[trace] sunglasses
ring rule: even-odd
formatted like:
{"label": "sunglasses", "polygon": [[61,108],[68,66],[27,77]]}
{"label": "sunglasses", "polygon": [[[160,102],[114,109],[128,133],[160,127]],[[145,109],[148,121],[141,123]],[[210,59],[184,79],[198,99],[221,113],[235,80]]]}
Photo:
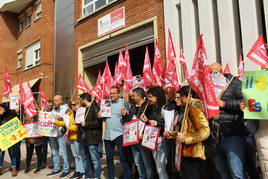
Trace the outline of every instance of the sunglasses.
{"label": "sunglasses", "polygon": [[77,104],[71,104],[71,106],[75,106]]}

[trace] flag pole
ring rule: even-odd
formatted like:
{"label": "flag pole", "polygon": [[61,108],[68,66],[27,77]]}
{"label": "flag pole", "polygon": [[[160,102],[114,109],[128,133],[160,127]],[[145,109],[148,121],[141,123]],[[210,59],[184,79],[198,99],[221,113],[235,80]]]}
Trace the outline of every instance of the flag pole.
{"label": "flag pole", "polygon": [[185,124],[187,115],[188,115],[188,110],[191,97],[190,96],[191,92],[191,88],[190,86],[189,91],[187,96],[187,100],[184,112],[184,114],[182,122],[182,126],[180,132],[182,133],[184,129]]}

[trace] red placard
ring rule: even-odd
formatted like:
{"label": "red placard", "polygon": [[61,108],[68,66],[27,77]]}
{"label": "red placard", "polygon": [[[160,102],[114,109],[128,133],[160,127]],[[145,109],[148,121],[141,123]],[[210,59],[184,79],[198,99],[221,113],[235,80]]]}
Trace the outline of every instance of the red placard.
{"label": "red placard", "polygon": [[160,129],[161,128],[150,125],[146,125],[144,130],[143,137],[141,145],[142,146],[151,150],[154,151],[158,148],[157,147],[158,138],[160,134]]}
{"label": "red placard", "polygon": [[127,146],[137,144],[139,143],[138,136],[138,126],[139,120],[134,120],[129,122],[128,122],[124,124],[123,135],[123,146]]}

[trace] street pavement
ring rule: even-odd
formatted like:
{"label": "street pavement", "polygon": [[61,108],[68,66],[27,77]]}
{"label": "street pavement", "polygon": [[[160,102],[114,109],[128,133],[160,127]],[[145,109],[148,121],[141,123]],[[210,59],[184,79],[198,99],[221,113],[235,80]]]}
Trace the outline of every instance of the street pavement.
{"label": "street pavement", "polygon": [[[53,170],[49,168],[48,167],[40,172],[41,173],[35,174],[33,173],[36,167],[37,158],[36,157],[35,152],[34,152],[31,165],[31,171],[27,174],[24,173],[25,168],[26,154],[26,147],[24,143],[22,143],[21,146],[21,169],[18,174],[17,177],[13,177],[11,176],[10,167],[10,160],[8,152],[5,153],[4,167],[5,169],[4,173],[0,177],[0,179],[16,179],[14,178],[21,179],[29,179],[31,178],[46,179],[50,178],[55,179],[59,179],[59,176],[52,177],[48,177],[45,175],[49,173]],[[118,178],[122,173],[122,169],[120,163],[119,158],[116,154],[115,158],[115,162],[116,178],[118,179]],[[106,166],[105,154],[102,159],[102,168],[101,179],[105,179],[108,178],[107,175],[107,164]],[[50,148],[48,151],[48,163],[50,163],[52,161],[50,157],[51,156]],[[73,170],[71,174],[70,177],[73,173]]]}

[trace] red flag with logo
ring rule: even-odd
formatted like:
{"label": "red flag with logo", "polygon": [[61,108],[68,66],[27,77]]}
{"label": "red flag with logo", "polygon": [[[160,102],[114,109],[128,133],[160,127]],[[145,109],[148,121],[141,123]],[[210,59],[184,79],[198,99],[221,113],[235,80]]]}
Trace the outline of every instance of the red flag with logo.
{"label": "red flag with logo", "polygon": [[124,56],[126,63],[126,72],[124,80],[124,92],[129,93],[132,87],[132,73],[130,64],[130,60],[128,46],[126,43],[125,52],[125,58]]}
{"label": "red flag with logo", "polygon": [[149,54],[148,47],[146,47],[145,57],[144,61],[143,72],[142,80],[143,78],[143,86],[146,87],[150,87],[154,84],[151,83],[153,82],[152,75],[151,66]]}
{"label": "red flag with logo", "polygon": [[102,99],[104,99],[109,98],[110,94],[110,88],[111,88],[113,84],[113,80],[110,70],[108,63],[108,61],[106,61],[106,65],[102,76],[100,82],[101,80],[101,83],[103,87],[103,95]]}
{"label": "red flag with logo", "polygon": [[3,87],[4,93],[3,91],[3,96],[9,96],[9,95],[12,91],[9,77],[8,72],[6,68],[4,68],[3,81]]}
{"label": "red flag with logo", "polygon": [[75,86],[76,88],[82,90],[83,92],[91,94],[91,91],[89,87],[86,83],[82,75],[80,74],[78,77],[77,82],[76,80]]}
{"label": "red flag with logo", "polygon": [[171,85],[177,89],[177,91],[180,87],[178,83],[178,79],[176,70],[176,66],[175,59],[176,61],[176,56],[173,43],[172,41],[172,37],[169,29],[168,40],[168,44],[167,61],[165,71],[164,77],[165,81],[165,86]]}
{"label": "red flag with logo", "polygon": [[92,93],[95,97],[97,103],[100,104],[102,93],[101,79],[101,75],[100,71],[99,71],[97,80],[95,85],[92,91]]}
{"label": "red flag with logo", "polygon": [[40,88],[40,92],[41,104],[41,108],[45,108],[48,100],[45,96],[42,88]]}
{"label": "red flag with logo", "polygon": [[28,107],[24,108],[24,112],[29,119],[30,119],[36,115],[37,113],[37,111],[34,103],[31,103]]}
{"label": "red flag with logo", "polygon": [[115,84],[117,85],[121,85],[122,81],[124,78],[126,70],[127,65],[125,59],[121,50],[120,50],[119,54],[118,65],[114,76]]}
{"label": "red flag with logo", "polygon": [[227,62],[224,69],[224,72],[222,73],[226,74],[230,74],[231,72],[229,66],[229,64]]}
{"label": "red flag with logo", "polygon": [[25,99],[25,92],[22,81],[20,79],[19,84],[19,101],[22,106]]}
{"label": "red flag with logo", "polygon": [[243,77],[244,73],[244,66],[242,58],[242,55],[240,55],[239,64],[238,73],[238,77],[239,79]]}
{"label": "red flag with logo", "polygon": [[266,48],[266,44],[264,39],[262,35],[259,36],[259,37],[249,52],[248,51],[247,57],[251,60],[258,65],[263,68],[267,66],[268,64],[268,56]]}
{"label": "red flag with logo", "polygon": [[210,70],[204,45],[202,35],[200,35],[196,52],[195,51],[195,56],[192,69],[192,74],[190,78],[189,83],[191,87],[199,96],[203,102],[204,106],[206,110],[206,115],[207,119],[209,119],[216,115],[220,113],[218,102],[217,103],[215,92],[213,88],[213,84],[212,79],[210,75]]}
{"label": "red flag with logo", "polygon": [[160,51],[158,47],[158,42],[156,39],[155,46],[154,63],[153,65],[152,72],[153,75],[152,76],[154,85],[157,86],[162,86],[161,77],[162,79],[163,70],[162,65],[162,61]]}
{"label": "red flag with logo", "polygon": [[182,45],[180,45],[180,62],[183,68],[184,75],[185,79],[188,79],[189,78],[189,74],[187,66],[183,52]]}

